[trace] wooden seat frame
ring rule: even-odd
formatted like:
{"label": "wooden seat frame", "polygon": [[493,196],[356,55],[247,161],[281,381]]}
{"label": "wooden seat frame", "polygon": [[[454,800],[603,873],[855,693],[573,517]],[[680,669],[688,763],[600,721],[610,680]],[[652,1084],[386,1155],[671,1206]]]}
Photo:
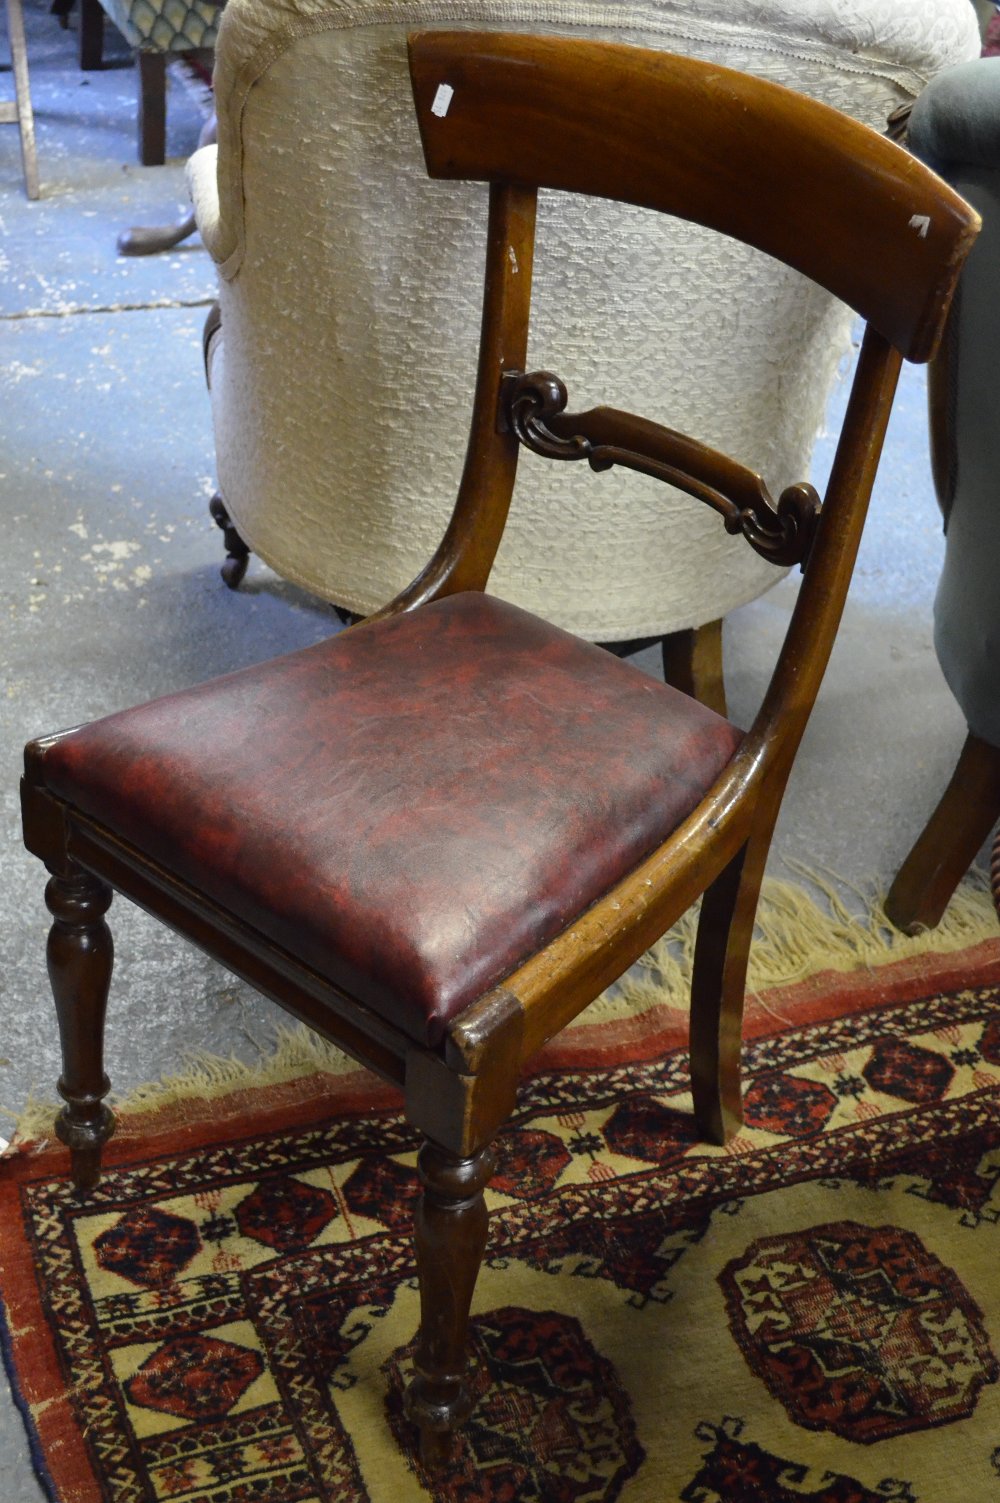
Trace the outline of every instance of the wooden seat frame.
{"label": "wooden seat frame", "polygon": [[[834,111],[740,74],[665,54],[595,43],[459,31],[418,34],[410,39],[411,75],[430,175],[491,183],[482,336],[466,465],[451,522],[428,568],[374,621],[453,592],[484,589],[504,526],[521,446],[603,467],[622,462],[669,479],[722,512],[727,526],[777,558],[800,558],[805,572],[785,643],[758,716],[737,753],[700,804],[660,846],[553,940],[452,1021],[439,1048],[425,1048],[45,787],[38,742],[28,752],[23,805],[26,844],[49,866],[49,966],[64,1050],[58,1134],[69,1147],[76,1184],[93,1184],[113,1119],[105,1103],[102,1036],[113,949],[104,917],[114,888],[192,940],[238,975],[404,1090],[407,1118],[423,1134],[416,1236],[422,1315],[408,1412],[420,1427],[424,1462],[439,1465],[471,1403],[466,1370],[467,1317],[488,1231],[483,1193],[493,1166],[492,1139],[514,1108],[520,1068],[703,894],[691,999],[691,1073],[697,1119],[705,1136],[722,1142],[741,1122],[739,1064],[745,971],[761,876],[786,778],[829,656],[850,578],[901,360],[929,358],[978,218],[959,197],[904,152]],[[799,485],[773,505],[759,476],[680,435],[607,408],[568,418],[557,378],[524,374],[537,186],[601,194],[694,219],[781,257],[850,302],[869,322],[825,500]]]}

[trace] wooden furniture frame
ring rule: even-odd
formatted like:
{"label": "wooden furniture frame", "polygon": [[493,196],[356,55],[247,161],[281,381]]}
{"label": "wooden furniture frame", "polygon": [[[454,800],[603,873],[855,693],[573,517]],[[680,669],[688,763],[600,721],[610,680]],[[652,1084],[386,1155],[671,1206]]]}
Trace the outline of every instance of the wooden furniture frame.
{"label": "wooden furniture frame", "polygon": [[[471,1403],[465,1353],[469,1309],[488,1230],[483,1193],[493,1165],[492,1140],[514,1108],[520,1069],[703,894],[691,1002],[692,1086],[700,1130],[717,1142],[731,1135],[741,1120],[739,1061],[745,968],[762,872],[783,788],[830,652],[851,574],[901,360],[929,358],[978,218],[960,198],[898,148],[835,112],[756,79],[665,54],[578,41],[461,31],[417,34],[410,39],[411,75],[429,173],[490,182],[487,259],[481,347],[466,465],[450,526],[428,567],[394,602],[347,637],[460,592],[483,591],[502,534],[521,446],[605,468],[620,463],[665,476],[720,512],[727,528],[778,560],[800,559],[805,573],[786,641],[757,719],[707,793],[664,841],[540,948],[453,1017],[438,1044],[421,1043],[120,835],[51,790],[47,765],[64,737],[29,745],[23,789],[25,840],[52,872],[46,898],[54,918],[47,955],[65,1056],[58,1134],[69,1147],[76,1183],[92,1184],[111,1127],[101,1043],[113,952],[104,916],[115,888],[208,951],[226,966],[404,1090],[407,1116],[424,1137],[416,1242],[423,1314],[408,1411],[420,1428],[425,1464],[439,1465]],[[537,186],[597,194],[692,218],[781,257],[852,303],[869,322],[825,501],[797,485],[772,502],[759,476],[692,440],[610,408],[567,417],[561,383],[548,373],[524,373]]]}
{"label": "wooden furniture frame", "polygon": [[33,111],[31,100],[23,15],[21,0],[6,0],[7,26],[15,88],[15,100],[0,102],[0,123],[16,123],[19,129],[26,196],[32,200],[38,199],[40,191],[38,173]]}
{"label": "wooden furniture frame", "polygon": [[[951,777],[939,801],[894,878],[885,901],[885,913],[895,927],[914,935],[938,925],[955,891],[1000,819],[1000,749],[969,731]],[[994,894],[1000,894],[1000,877],[994,883]]]}

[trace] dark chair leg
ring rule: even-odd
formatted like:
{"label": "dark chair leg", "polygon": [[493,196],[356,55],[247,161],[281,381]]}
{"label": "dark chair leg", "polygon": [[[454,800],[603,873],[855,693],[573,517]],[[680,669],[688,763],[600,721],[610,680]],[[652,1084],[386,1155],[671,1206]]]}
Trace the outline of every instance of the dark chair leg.
{"label": "dark chair leg", "polygon": [[223,531],[227,557],[221,569],[222,578],[230,589],[236,590],[246,574],[251,550],[243,541],[230,518],[221,495],[217,492],[211,499],[209,506],[210,514],[218,527]]}
{"label": "dark chair leg", "polygon": [[421,1323],[414,1362],[414,1375],[406,1395],[407,1415],[420,1427],[422,1464],[432,1472],[449,1460],[455,1432],[471,1411],[471,1392],[467,1377],[467,1335],[472,1296],[486,1244],[487,1214],[483,1193],[494,1168],[494,1154],[488,1146],[469,1158],[461,1158],[426,1139],[417,1159],[423,1190],[414,1222],[421,1304]]}
{"label": "dark chair leg", "polygon": [[948,787],[893,882],[885,904],[885,913],[896,927],[909,934],[938,924],[952,895],[1000,816],[1000,749],[969,733]]}
{"label": "dark chair leg", "polygon": [[691,1077],[695,1116],[701,1134],[706,1140],[720,1144],[730,1140],[742,1123],[741,1059],[743,1007],[748,956],[769,840],[757,836],[744,847],[709,887],[703,896],[696,941],[691,990],[690,1043]]}
{"label": "dark chair leg", "polygon": [[722,620],[714,620],[696,629],[682,630],[662,637],[663,670],[665,682],[693,697],[722,716],[727,714],[723,674],[722,645]]}
{"label": "dark chair leg", "polygon": [[119,255],[134,257],[155,254],[171,249],[193,234],[197,228],[194,212],[190,211],[171,226],[135,226],[121,232],[116,240]]}
{"label": "dark chair leg", "polygon": [[138,110],[138,152],[141,165],[161,165],[165,162],[166,84],[166,55],[161,52],[138,51],[137,64],[139,87]]}
{"label": "dark chair leg", "polygon": [[[117,238],[117,248],[120,255],[133,257],[149,255],[171,249],[194,233],[197,227],[194,211],[192,209],[173,225],[149,227],[138,226],[122,231]],[[214,112],[199,133],[198,147],[213,143],[217,140],[217,119]]]}
{"label": "dark chair leg", "polygon": [[84,70],[93,70],[99,68],[102,62],[104,25],[104,12],[99,0],[80,0],[80,9],[78,43],[79,67]]}
{"label": "dark chair leg", "polygon": [[113,942],[104,918],[112,899],[111,887],[79,867],[69,876],[53,876],[46,887],[46,902],[54,919],[47,946],[48,970],[56,1007],[62,1049],[63,1069],[58,1088],[66,1103],[56,1122],[57,1136],[71,1149],[71,1176],[79,1189],[88,1189],[98,1180],[102,1146],[114,1130],[114,1116],[102,1102],[110,1087],[103,1069],[104,1020],[113,964]]}
{"label": "dark chair leg", "polygon": [[685,629],[659,637],[645,637],[622,641],[599,643],[618,658],[627,658],[660,642],[664,679],[666,683],[692,697],[724,717],[727,713],[723,675],[722,648],[722,620],[714,620],[698,628]]}

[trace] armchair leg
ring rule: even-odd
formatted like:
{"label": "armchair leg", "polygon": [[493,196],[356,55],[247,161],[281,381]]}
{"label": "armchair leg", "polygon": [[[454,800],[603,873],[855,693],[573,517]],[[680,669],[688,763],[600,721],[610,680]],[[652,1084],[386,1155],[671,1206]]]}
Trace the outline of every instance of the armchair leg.
{"label": "armchair leg", "polygon": [[897,874],[885,902],[885,913],[895,927],[910,934],[936,926],[959,882],[1000,817],[1000,749],[968,733],[954,772],[940,801]]}
{"label": "armchair leg", "polygon": [[[173,225],[144,227],[140,226],[132,227],[120,233],[117,240],[117,248],[120,255],[133,257],[154,254],[171,249],[194,233],[198,229],[193,208]],[[199,147],[214,143],[217,139],[217,118],[214,112],[202,128],[198,141]],[[219,304],[214,304],[213,308],[217,312]]]}
{"label": "armchair leg", "polygon": [[661,644],[665,682],[687,694],[724,717],[727,713],[723,673],[722,642],[722,620],[715,620],[695,629],[682,630],[663,636]]}
{"label": "armchair leg", "polygon": [[99,0],[80,0],[80,8],[78,42],[78,55],[80,69],[89,71],[99,68],[102,64],[104,24],[104,12]]}
{"label": "armchair leg", "polygon": [[117,240],[117,250],[120,255],[132,257],[144,256],[166,251],[181,243],[185,239],[195,233],[197,227],[194,212],[190,211],[174,224],[148,227],[135,226],[121,232]]}
{"label": "armchair leg", "polygon": [[426,1139],[417,1160],[423,1191],[414,1222],[421,1301],[421,1321],[412,1380],[406,1395],[406,1414],[420,1427],[422,1464],[431,1473],[445,1464],[451,1453],[455,1431],[468,1416],[472,1402],[467,1373],[467,1341],[470,1306],[487,1238],[487,1213],[483,1193],[494,1168],[494,1155],[488,1146],[469,1158],[461,1158]]}
{"label": "armchair leg", "polygon": [[101,1149],[114,1130],[114,1116],[102,1102],[110,1087],[103,1068],[103,1040],[105,1015],[113,964],[113,940],[104,918],[112,899],[111,887],[79,867],[68,876],[53,876],[46,887],[46,902],[54,919],[49,935],[47,952],[48,970],[56,1006],[64,1069],[57,1088],[66,1103],[56,1122],[56,1134],[71,1150],[71,1174],[78,1189],[89,1189],[99,1178]]}
{"label": "armchair leg", "polygon": [[140,51],[136,54],[139,85],[138,112],[138,152],[141,165],[161,165],[165,162],[166,88],[166,55],[161,52]]}
{"label": "armchair leg", "polygon": [[744,847],[709,887],[703,896],[696,941],[691,992],[690,1042],[691,1076],[695,1118],[704,1139],[721,1145],[733,1136],[743,1122],[741,1079],[742,1020],[748,956],[769,840],[757,836]]}
{"label": "armchair leg", "polygon": [[226,585],[231,589],[236,590],[246,574],[251,551],[239,534],[228,513],[221,494],[217,493],[211,498],[209,505],[210,514],[218,527],[223,531],[227,557],[221,569],[221,575]]}

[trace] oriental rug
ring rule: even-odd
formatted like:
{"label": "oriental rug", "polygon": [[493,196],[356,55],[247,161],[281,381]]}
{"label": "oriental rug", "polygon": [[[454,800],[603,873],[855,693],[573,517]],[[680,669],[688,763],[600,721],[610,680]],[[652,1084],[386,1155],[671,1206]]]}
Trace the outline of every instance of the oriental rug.
{"label": "oriental rug", "polygon": [[316,1076],[122,1124],[100,1186],[82,1196],[69,1189],[62,1149],[30,1142],[0,1164],[0,1282],[3,1347],[45,1490],[64,1503],[399,1503],[429,1498],[493,1503],[803,1503],[961,1503],[1000,1497],[1000,966],[996,941],[938,962],[928,955],[855,976],[827,976],[766,996],[750,1010],[746,1051],[746,1127],[725,1150],[697,1143],[689,1114],[687,1064],[679,1029],[663,1016],[631,1031],[600,1023],[565,1034],[527,1079],[491,1191],[491,1242],[475,1300],[476,1407],[448,1473],[432,1482],[418,1468],[401,1400],[418,1306],[409,1236],[415,1144],[389,1091],[361,1073],[339,1081]]}

